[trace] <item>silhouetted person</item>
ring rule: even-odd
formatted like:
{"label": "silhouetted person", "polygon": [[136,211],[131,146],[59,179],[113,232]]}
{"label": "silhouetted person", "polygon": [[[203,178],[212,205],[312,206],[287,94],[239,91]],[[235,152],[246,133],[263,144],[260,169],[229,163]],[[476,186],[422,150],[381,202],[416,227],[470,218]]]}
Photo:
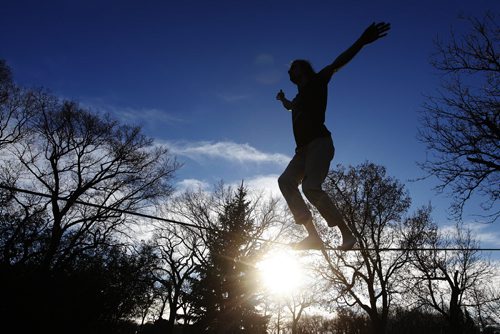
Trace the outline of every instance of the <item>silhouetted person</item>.
{"label": "silhouetted person", "polygon": [[355,238],[347,226],[342,216],[327,194],[322,189],[322,185],[328,173],[331,161],[334,155],[334,146],[332,141],[331,134],[324,124],[327,101],[328,84],[333,74],[346,64],[366,45],[386,36],[391,24],[382,22],[370,25],[353,45],[335,59],[332,63],[316,73],[309,62],[304,60],[294,60],[288,72],[291,80],[298,88],[298,93],[292,101],[288,100],[281,89],[276,98],[281,101],[284,107],[292,112],[293,131],[297,147],[294,156],[285,170],[278,180],[281,191],[294,217],[296,223],[304,225],[309,235],[303,240],[292,245],[297,249],[321,249],[323,244],[313,223],[311,213],[300,193],[298,187],[301,182],[303,193],[307,198],[318,210],[330,227],[338,226],[342,235],[343,242],[339,249],[344,250],[352,249],[355,243]]}

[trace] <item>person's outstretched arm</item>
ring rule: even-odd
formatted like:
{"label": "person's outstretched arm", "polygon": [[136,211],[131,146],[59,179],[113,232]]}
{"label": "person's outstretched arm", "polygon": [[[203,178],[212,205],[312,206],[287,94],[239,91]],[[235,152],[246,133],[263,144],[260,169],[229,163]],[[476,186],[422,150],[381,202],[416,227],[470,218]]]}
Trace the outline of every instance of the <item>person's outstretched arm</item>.
{"label": "person's outstretched arm", "polygon": [[286,98],[284,93],[281,89],[277,94],[276,99],[282,102],[284,108],[288,109],[286,110],[291,110],[293,105],[293,103]]}
{"label": "person's outstretched arm", "polygon": [[381,22],[379,23],[372,23],[354,43],[354,44],[341,54],[329,65],[320,71],[321,75],[327,76],[328,79],[337,71],[342,67],[352,60],[357,53],[366,45],[371,43],[387,35],[387,34],[390,29],[390,23]]}

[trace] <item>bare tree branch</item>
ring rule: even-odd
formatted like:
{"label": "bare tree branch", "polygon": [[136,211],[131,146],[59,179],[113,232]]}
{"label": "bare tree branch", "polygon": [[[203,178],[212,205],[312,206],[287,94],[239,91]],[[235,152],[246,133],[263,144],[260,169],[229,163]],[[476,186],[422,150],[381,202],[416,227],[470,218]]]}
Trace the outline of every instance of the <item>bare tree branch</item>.
{"label": "bare tree branch", "polygon": [[429,154],[426,161],[420,163],[421,168],[431,176],[437,177],[440,183],[435,189],[441,191],[448,190],[454,198],[452,208],[455,218],[462,218],[465,203],[473,196],[479,196],[488,221],[495,221],[500,215],[497,203],[500,195],[500,89],[500,54],[497,49],[500,41],[500,30],[494,13],[487,13],[482,20],[475,18],[468,18],[471,28],[471,33],[458,37],[453,33],[448,41],[436,40],[436,51],[430,63],[444,74],[442,90],[437,96],[430,96],[424,105],[418,137],[427,147]]}

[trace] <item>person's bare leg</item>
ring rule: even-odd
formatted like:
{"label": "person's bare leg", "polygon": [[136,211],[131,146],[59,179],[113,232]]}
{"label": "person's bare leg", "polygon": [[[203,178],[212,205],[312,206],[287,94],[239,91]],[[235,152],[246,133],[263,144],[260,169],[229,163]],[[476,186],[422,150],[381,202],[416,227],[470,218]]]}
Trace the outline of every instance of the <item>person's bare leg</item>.
{"label": "person's bare leg", "polygon": [[329,227],[338,227],[341,233],[342,239],[342,245],[337,248],[343,250],[347,250],[352,249],[356,241],[356,239],[347,225],[339,211],[330,199],[328,195],[320,188],[316,188],[316,189],[309,187],[304,192],[309,201],[315,206],[326,221]]}
{"label": "person's bare leg", "polygon": [[298,250],[315,249],[319,250],[324,248],[324,244],[319,235],[311,218],[303,224],[308,234],[306,238],[299,242],[291,244],[293,248]]}

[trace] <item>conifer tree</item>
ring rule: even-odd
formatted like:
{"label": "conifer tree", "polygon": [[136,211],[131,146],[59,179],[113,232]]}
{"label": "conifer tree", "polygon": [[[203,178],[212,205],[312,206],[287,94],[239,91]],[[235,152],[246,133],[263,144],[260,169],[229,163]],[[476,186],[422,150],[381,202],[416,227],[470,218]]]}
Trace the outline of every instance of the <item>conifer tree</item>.
{"label": "conifer tree", "polygon": [[249,205],[246,191],[242,184],[230,198],[226,200],[223,211],[218,218],[218,226],[208,231],[207,239],[209,252],[205,263],[200,264],[197,271],[197,278],[192,283],[192,306],[198,318],[196,325],[205,332],[212,333],[265,333],[267,321],[264,317],[258,314],[251,286],[253,274],[253,268],[250,253],[247,247],[254,224],[248,215]]}

